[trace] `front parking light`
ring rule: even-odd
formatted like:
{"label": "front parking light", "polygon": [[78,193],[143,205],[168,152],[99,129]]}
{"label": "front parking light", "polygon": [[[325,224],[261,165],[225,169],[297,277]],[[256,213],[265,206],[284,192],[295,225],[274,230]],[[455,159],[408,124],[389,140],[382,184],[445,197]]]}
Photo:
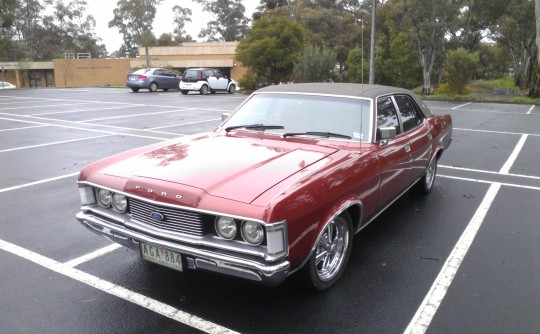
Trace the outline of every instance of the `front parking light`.
{"label": "front parking light", "polygon": [[82,206],[83,205],[91,205],[96,203],[96,200],[94,194],[93,188],[90,186],[81,186],[77,189],[79,189],[79,193]]}

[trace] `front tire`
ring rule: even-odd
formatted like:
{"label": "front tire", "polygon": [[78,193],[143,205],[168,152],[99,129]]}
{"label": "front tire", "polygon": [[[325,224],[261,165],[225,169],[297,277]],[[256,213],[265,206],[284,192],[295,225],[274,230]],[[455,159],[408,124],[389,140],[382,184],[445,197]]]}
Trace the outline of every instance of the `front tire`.
{"label": "front tire", "polygon": [[139,91],[139,88],[134,87],[130,89],[132,90],[132,91],[136,93]]}
{"label": "front tire", "polygon": [[342,276],[346,268],[350,255],[352,247],[352,224],[350,216],[346,213],[344,213],[330,221],[321,232],[317,240],[314,251],[309,261],[304,268],[304,272],[307,277],[309,285],[316,290],[323,291],[333,286]]}
{"label": "front tire", "polygon": [[436,177],[437,167],[437,156],[435,155],[430,162],[426,171],[424,175],[414,186],[415,192],[421,195],[427,195],[432,191],[434,183]]}
{"label": "front tire", "polygon": [[163,90],[164,92],[168,92],[169,88],[164,88]]}
{"label": "front tire", "polygon": [[158,90],[158,86],[156,82],[151,82],[153,83],[150,83],[149,87],[149,91],[152,92],[156,92]]}
{"label": "front tire", "polygon": [[236,91],[236,87],[233,83],[233,85],[230,85],[228,89],[228,93],[230,94],[234,94]]}
{"label": "front tire", "polygon": [[189,91],[187,90],[181,90],[181,92],[183,95],[187,95]]}
{"label": "front tire", "polygon": [[200,89],[200,94],[203,95],[207,95],[209,91],[208,87],[207,85],[203,85]]}

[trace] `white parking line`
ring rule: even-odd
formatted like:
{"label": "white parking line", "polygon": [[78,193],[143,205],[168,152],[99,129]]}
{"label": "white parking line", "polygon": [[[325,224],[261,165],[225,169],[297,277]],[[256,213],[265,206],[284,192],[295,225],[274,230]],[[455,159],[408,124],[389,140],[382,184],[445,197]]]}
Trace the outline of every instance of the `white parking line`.
{"label": "white parking line", "polygon": [[113,251],[122,247],[120,244],[112,244],[110,245],[102,248],[95,251],[91,253],[86,254],[80,257],[76,258],[64,263],[65,266],[71,267],[75,267],[81,264],[107,254]]}
{"label": "white parking line", "polygon": [[421,334],[426,332],[446,294],[460,266],[470,247],[488,212],[501,186],[499,183],[492,183],[480,205],[449,256],[443,266],[439,274],[404,333],[407,334]]}
{"label": "white parking line", "polygon": [[457,167],[444,165],[438,165],[438,168],[454,169],[455,170],[467,171],[481,173],[488,174],[505,175],[513,177],[526,178],[540,180],[540,177],[520,174],[514,174],[510,173],[502,174],[499,172],[490,171],[474,169],[461,167]]}
{"label": "white parking line", "polygon": [[540,137],[540,134],[525,133],[509,132],[502,131],[486,130],[473,129],[459,128],[453,128],[453,130],[460,131],[478,132],[489,133],[500,134],[519,135],[525,135],[537,137]]}
{"label": "white parking line", "polygon": [[108,134],[106,135],[95,136],[76,139],[61,141],[42,144],[27,146],[12,148],[10,149],[0,150],[0,153],[2,153],[20,150],[35,148],[49,146],[63,144],[75,142],[100,138],[113,136],[113,134]]}
{"label": "white parking line", "polygon": [[64,264],[58,262],[26,249],[0,239],[0,249],[35,263],[50,270],[60,274],[127,301],[191,327],[207,333],[237,333],[229,329],[182,311],[169,305],[148,297],[92,275]]}
{"label": "white parking line", "polygon": [[535,108],[535,105],[532,105],[529,110],[528,110],[526,114],[531,114],[533,109]]}
{"label": "white parking line", "polygon": [[23,130],[37,128],[50,126],[48,125],[42,124],[44,125],[39,125],[23,127],[16,128],[2,129],[1,128],[0,132],[12,131]]}
{"label": "white parking line", "polygon": [[472,104],[472,102],[469,102],[464,104],[451,108],[453,110],[458,109],[465,106]]}
{"label": "white parking line", "polygon": [[19,189],[36,185],[49,182],[54,181],[79,175],[79,172],[75,173],[73,173],[56,177],[51,178],[33,182],[20,185],[7,188],[0,189],[0,193]]}
{"label": "white parking line", "polygon": [[521,151],[528,136],[528,135],[524,134],[526,135],[522,135],[516,146],[508,159],[499,172],[499,173],[504,174],[508,174],[511,168],[518,156]]}

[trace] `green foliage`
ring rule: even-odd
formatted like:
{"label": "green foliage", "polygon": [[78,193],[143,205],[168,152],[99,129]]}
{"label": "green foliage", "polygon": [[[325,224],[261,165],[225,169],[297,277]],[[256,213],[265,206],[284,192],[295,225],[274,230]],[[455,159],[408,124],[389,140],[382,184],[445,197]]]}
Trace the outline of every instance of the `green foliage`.
{"label": "green foliage", "polygon": [[358,48],[353,48],[349,53],[347,59],[345,63],[346,71],[345,71],[347,82],[356,83],[367,83],[369,78],[369,61],[366,57],[362,58],[362,49]]}
{"label": "green foliage", "polygon": [[160,4],[163,0],[118,0],[117,7],[113,10],[114,16],[109,23],[110,28],[116,27],[123,36],[125,52],[133,52],[139,46],[149,47],[155,44],[155,37],[152,33],[152,26],[156,12],[156,5]]}
{"label": "green foliage", "polygon": [[250,92],[255,90],[257,87],[257,81],[255,76],[249,70],[243,77],[238,80],[238,82],[242,90]]}
{"label": "green foliage", "polygon": [[418,86],[422,84],[422,70],[421,65],[418,61],[416,50],[414,45],[406,33],[401,32],[389,35],[392,39],[389,42],[385,35],[382,35],[377,42],[376,53],[376,67],[377,81],[382,84],[406,88],[410,89]]}
{"label": "green foliage", "polygon": [[465,93],[467,84],[471,79],[475,69],[479,62],[479,57],[478,53],[472,53],[468,52],[463,48],[458,48],[449,52],[446,60],[445,73],[445,78],[448,85],[451,90],[461,95]]}
{"label": "green foliage", "polygon": [[202,38],[206,37],[208,41],[235,41],[239,40],[245,36],[248,30],[249,19],[244,16],[245,8],[241,0],[195,0],[193,1],[200,4],[203,6],[203,10],[213,15],[215,20],[208,22],[208,27],[202,30],[198,36]]}
{"label": "green foliage", "polygon": [[300,55],[303,48],[304,38],[304,34],[303,30],[300,26],[285,18],[281,17],[272,17],[268,18],[264,17],[254,22],[253,26],[247,37],[239,42],[236,55],[239,60],[252,71],[258,80],[274,83],[290,81],[295,63]]}
{"label": "green foliage", "polygon": [[295,81],[304,82],[320,82],[331,78],[331,73],[336,64],[336,52],[328,48],[324,47],[321,48],[313,46],[308,46],[304,48],[298,62],[294,66],[294,72]]}

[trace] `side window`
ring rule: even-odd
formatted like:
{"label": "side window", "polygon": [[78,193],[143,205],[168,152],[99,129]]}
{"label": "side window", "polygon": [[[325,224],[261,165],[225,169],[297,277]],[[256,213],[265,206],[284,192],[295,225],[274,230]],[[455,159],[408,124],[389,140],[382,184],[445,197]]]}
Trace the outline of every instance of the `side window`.
{"label": "side window", "polygon": [[396,135],[401,133],[399,123],[397,112],[391,97],[382,97],[377,100],[377,128],[386,127],[395,127],[396,131]]}
{"label": "side window", "polygon": [[205,73],[206,78],[213,77],[215,76],[212,70],[206,70]]}
{"label": "side window", "polygon": [[420,111],[417,106],[411,98],[405,95],[398,95],[394,97],[396,101],[403,124],[403,128],[404,132],[410,131],[422,123],[423,119]]}
{"label": "side window", "polygon": [[221,78],[223,77],[223,73],[221,71],[217,70],[214,71],[214,72],[217,78]]}

